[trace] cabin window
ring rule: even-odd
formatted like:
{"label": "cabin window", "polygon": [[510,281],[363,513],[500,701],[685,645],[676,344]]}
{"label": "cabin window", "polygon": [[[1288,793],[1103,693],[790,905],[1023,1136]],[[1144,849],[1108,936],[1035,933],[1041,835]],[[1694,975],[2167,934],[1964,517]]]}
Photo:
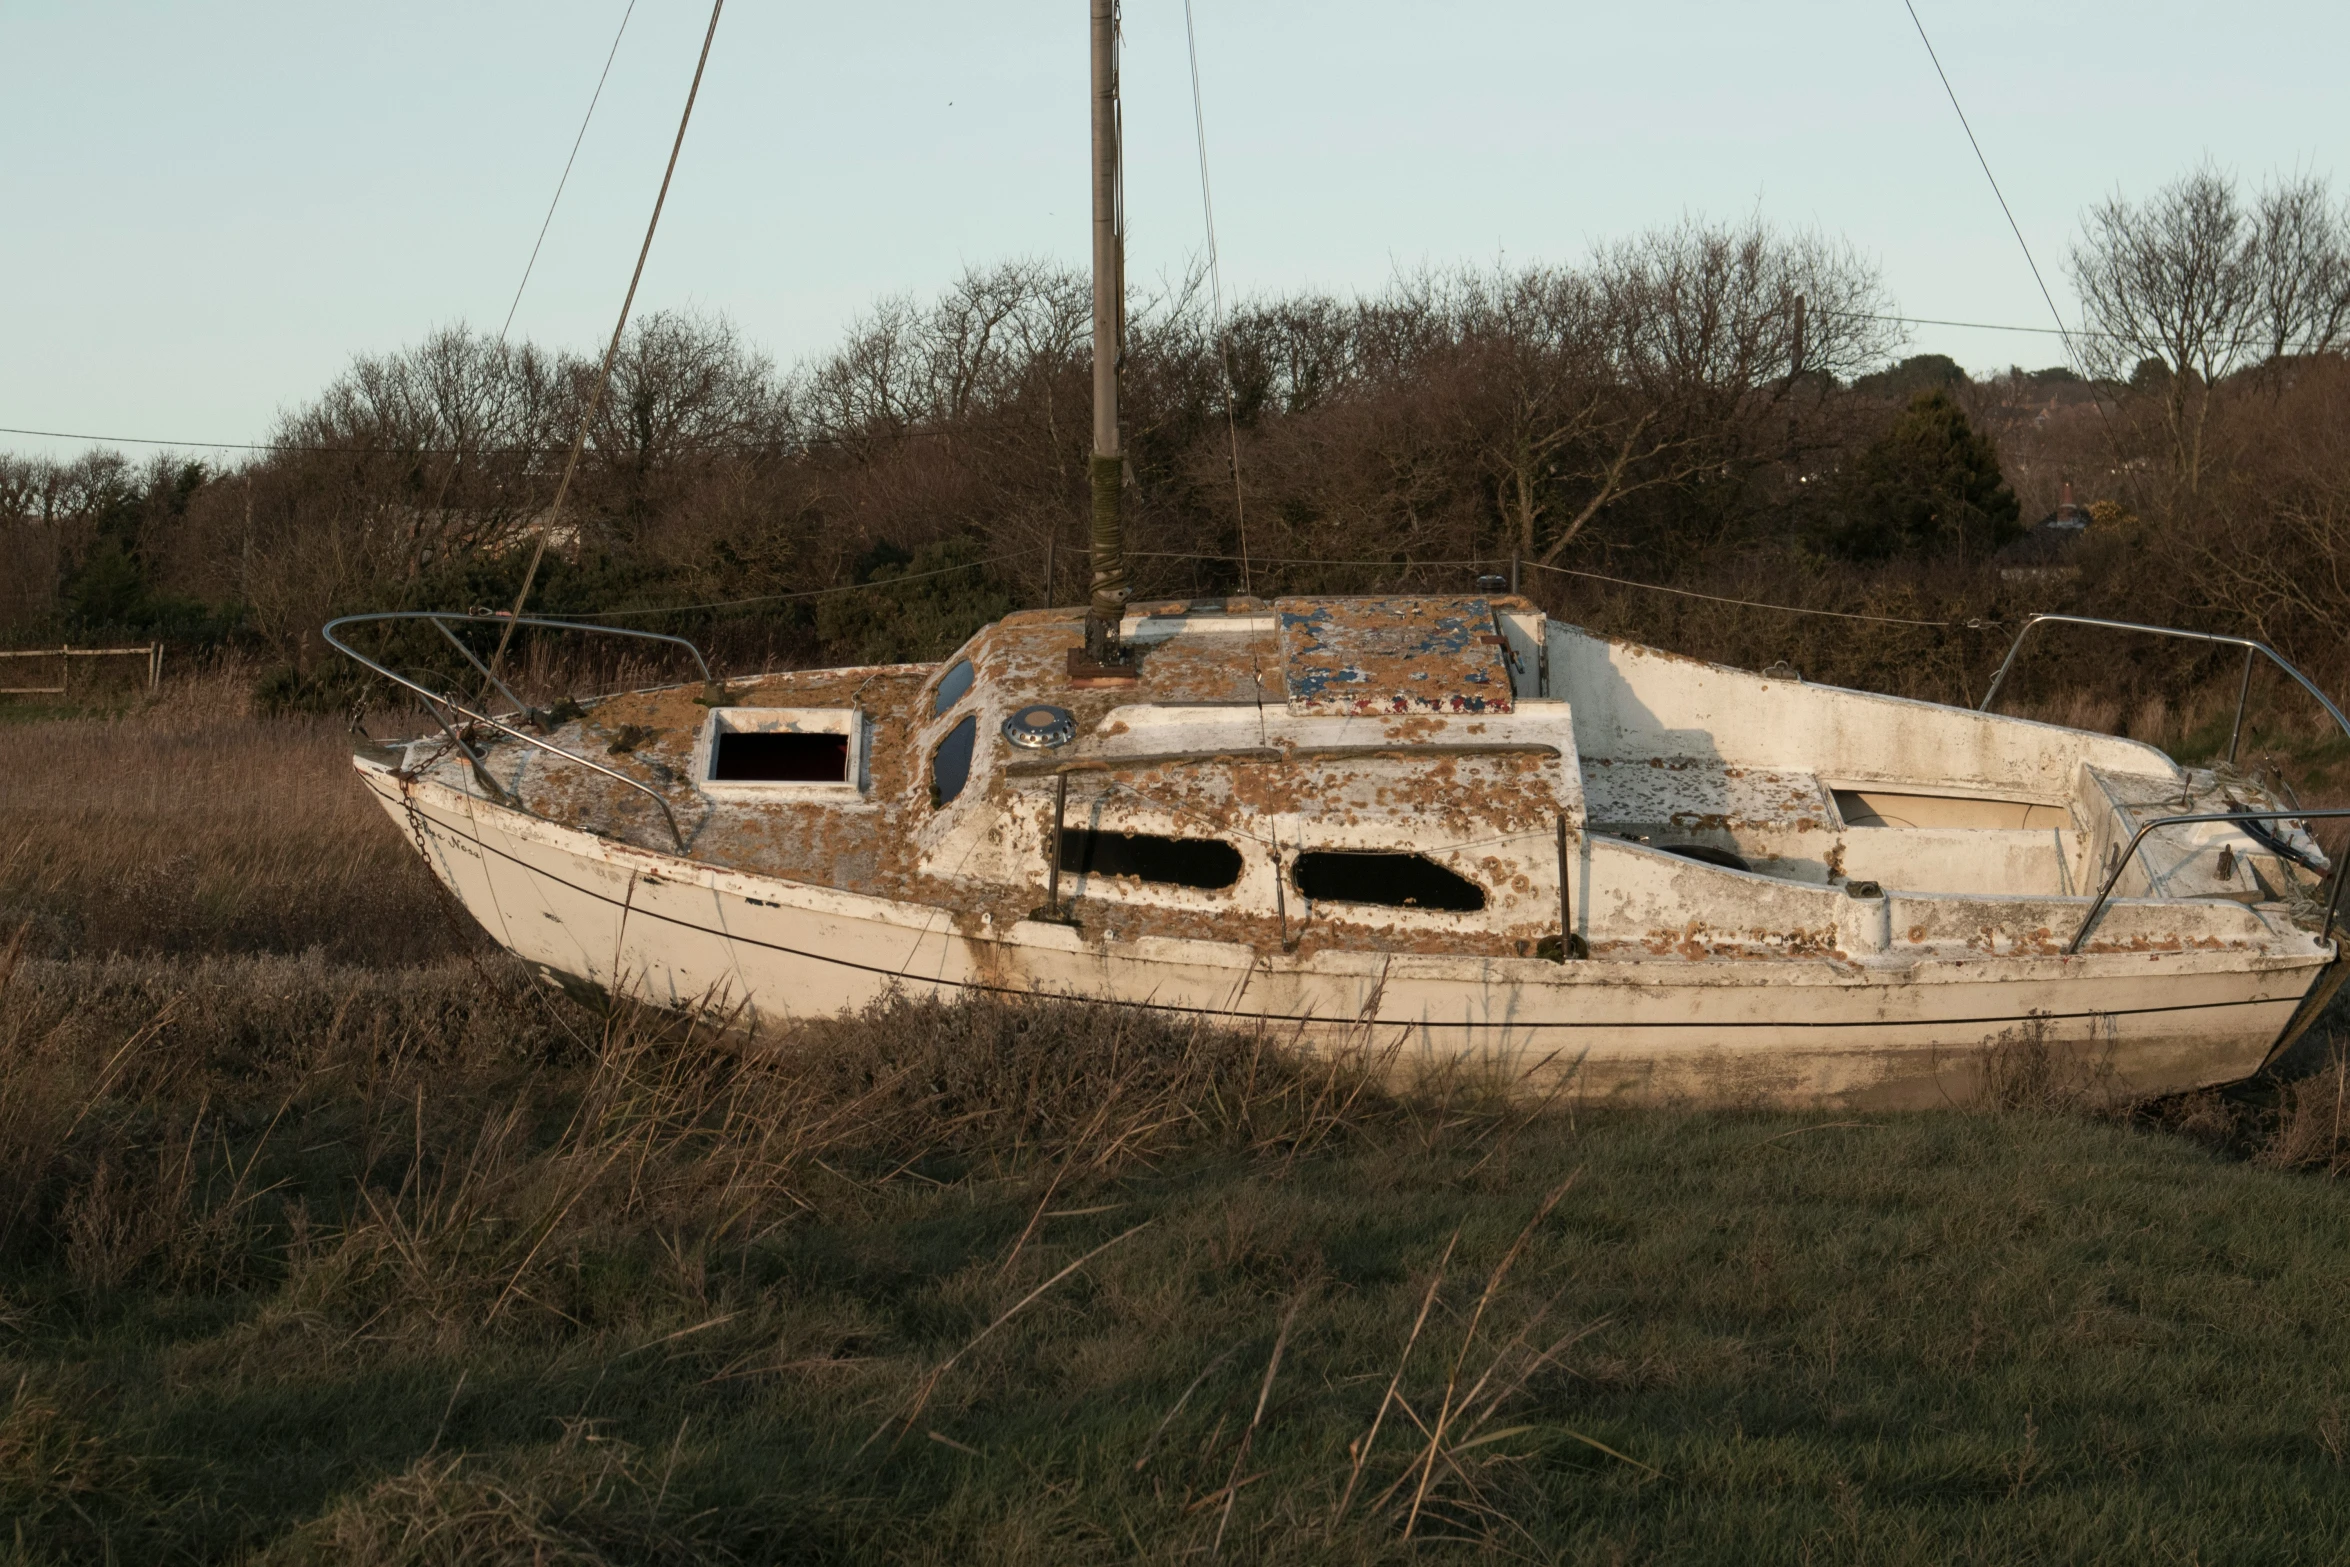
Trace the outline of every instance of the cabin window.
{"label": "cabin window", "polygon": [[973,757],[977,726],[976,715],[966,715],[948,733],[932,753],[932,797],[934,806],[944,806],[958,797],[967,783]]}
{"label": "cabin window", "polygon": [[1291,876],[1299,891],[1310,900],[1355,903],[1450,912],[1475,912],[1487,906],[1484,889],[1424,856],[1407,852],[1350,851],[1307,851],[1297,856]]}
{"label": "cabin window", "polygon": [[1212,890],[1228,889],[1238,881],[1243,864],[1239,851],[1223,841],[1176,838],[1150,834],[1070,829],[1063,832],[1059,852],[1061,869],[1068,873],[1132,877],[1143,881]]}
{"label": "cabin window", "polygon": [[710,779],[725,782],[845,782],[848,776],[849,737],[846,733],[722,732],[715,736]]}
{"label": "cabin window", "polygon": [[971,689],[975,676],[973,665],[966,659],[957,662],[941,679],[936,689],[934,700],[934,716],[944,715]]}

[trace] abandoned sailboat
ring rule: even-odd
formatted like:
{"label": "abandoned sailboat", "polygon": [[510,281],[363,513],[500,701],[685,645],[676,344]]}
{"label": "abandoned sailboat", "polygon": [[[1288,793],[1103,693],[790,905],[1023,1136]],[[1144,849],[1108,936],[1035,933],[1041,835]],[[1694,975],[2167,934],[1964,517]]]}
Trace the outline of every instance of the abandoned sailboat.
{"label": "abandoned sailboat", "polygon": [[[2028,721],[1732,670],[1586,633],[1511,595],[1125,601],[1115,369],[1119,296],[1110,0],[1095,0],[1095,580],[1087,609],[1012,614],[943,662],[676,684],[537,713],[462,642],[463,622],[602,631],[505,616],[361,616],[328,627],[334,645],[425,699],[443,733],[358,757],[360,774],[456,896],[504,946],[552,973],[688,1006],[717,998],[766,1021],[855,1009],[893,991],[1083,996],[1444,1058],[1468,1057],[1591,1096],[1713,1102],[1931,1104],[1968,1096],[2003,1040],[2067,1052],[2126,1094],[2182,1089],[2246,1076],[2293,1038],[2338,980],[2331,908],[2311,891],[2328,866],[2301,825],[2229,771],[2186,771],[2148,745]],[[509,708],[440,691],[351,647],[354,624],[429,621]]]}
{"label": "abandoned sailboat", "polygon": [[1066,661],[1084,633],[1076,612],[1019,613],[989,628],[946,664],[772,674],[714,697],[696,684],[612,697],[542,735],[502,722],[486,742],[420,741],[357,765],[448,886],[504,945],[553,972],[681,1003],[728,997],[768,1020],[854,1009],[891,991],[1071,994],[1488,1060],[1591,1092],[1702,1101],[1930,1103],[1971,1092],[1986,1045],[2026,1039],[2077,1054],[2121,1091],[2147,1094],[2249,1074],[2306,1023],[2335,949],[2294,907],[2315,847],[2236,819],[2148,825],[2244,810],[2241,784],[2176,767],[2148,745],[2028,721],[1745,673],[1589,635],[1515,599],[1243,600],[1139,606],[1120,629],[1142,651],[1135,685],[1072,689]]}

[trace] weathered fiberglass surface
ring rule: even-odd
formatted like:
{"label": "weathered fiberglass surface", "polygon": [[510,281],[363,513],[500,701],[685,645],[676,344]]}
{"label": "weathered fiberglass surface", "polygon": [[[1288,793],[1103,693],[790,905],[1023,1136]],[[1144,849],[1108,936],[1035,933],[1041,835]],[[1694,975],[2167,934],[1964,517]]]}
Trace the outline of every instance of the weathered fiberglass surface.
{"label": "weathered fiberglass surface", "polygon": [[[1727,668],[1590,635],[1515,599],[1387,599],[1138,605],[1124,631],[1144,652],[1131,684],[1072,684],[1078,611],[1012,615],[940,665],[798,672],[609,698],[553,733],[572,760],[498,740],[483,764],[504,811],[449,757],[412,745],[403,771],[360,758],[361,771],[471,910],[526,961],[682,1003],[722,993],[781,1017],[856,1009],[903,985],[1067,994],[1270,1021],[1349,1041],[1374,1024],[1391,1039],[1575,1077],[1579,1090],[1710,1101],[1943,1103],[1987,1043],[2050,1028],[2152,1092],[2207,1085],[2250,1072],[2324,1000],[2312,983],[2333,950],[2297,913],[2306,886],[2233,826],[2158,829],[2126,851],[2147,811],[2218,800],[2243,782],[2185,770],[2141,742]],[[857,777],[696,785],[716,707],[731,732],[846,734]],[[1042,703],[1069,710],[1066,743],[1015,748],[1003,722]],[[619,770],[676,815],[682,853],[647,795],[579,766],[588,756]],[[2117,891],[2092,922],[2085,890],[2112,874]],[[1084,854],[1056,854],[1055,819],[1082,836]]]}
{"label": "weathered fiberglass surface", "polygon": [[[1007,930],[1045,902],[1055,791],[1066,789],[1066,825],[1085,832],[1213,840],[1242,857],[1239,879],[1213,890],[1089,872],[1063,880],[1090,926],[1120,937],[1188,937],[1302,955],[1327,946],[1457,956],[1527,956],[1561,930],[1562,829],[1576,838],[1575,926],[1596,954],[1639,959],[1791,956],[1842,951],[1836,883],[1861,880],[1963,898],[1907,915],[1886,937],[1900,947],[2049,946],[2068,916],[2013,900],[2071,896],[2112,835],[2097,819],[2032,834],[1850,830],[1825,783],[1883,754],[1868,736],[1904,724],[1919,755],[1938,754],[1935,725],[1979,748],[2005,738],[2033,792],[2112,814],[2086,793],[2084,761],[2170,769],[2129,743],[1754,676],[1541,630],[1538,612],[1520,599],[1211,600],[1135,607],[1127,634],[1145,648],[1134,685],[1076,688],[1066,658],[1084,639],[1078,610],[1008,616],[941,664],[782,673],[739,681],[722,697],[689,687],[604,700],[551,737],[658,790],[677,817],[689,859],[713,866],[932,908],[967,931]],[[713,700],[728,707],[852,710],[864,728],[864,767],[856,797],[712,801],[694,785],[695,742]],[[650,804],[588,771],[511,744],[493,751],[491,771],[539,816],[653,849],[672,847]],[[1300,851],[1423,855],[1482,890],[1486,906],[1471,913],[1310,898],[1285,869]],[[1077,739],[1048,753],[1013,749],[1000,734],[1004,717],[1040,701],[1070,710]],[[974,737],[968,783],[943,804],[933,796],[934,757],[957,732]],[[1762,875],[1722,871],[1657,853],[1676,841],[1738,849]],[[1573,658],[1592,696],[1559,701]],[[1696,752],[1746,725],[1730,755]],[[1964,902],[1976,893],[2010,896],[2011,906]],[[2191,850],[2220,864],[2218,841]],[[2259,923],[2215,939],[2252,940]]]}
{"label": "weathered fiberglass surface", "polygon": [[[1135,686],[1076,690],[1065,680],[1066,653],[1083,642],[1078,611],[1014,614],[942,664],[784,673],[735,682],[723,700],[732,707],[854,707],[869,726],[862,797],[854,802],[710,803],[693,786],[694,744],[708,711],[697,687],[634,693],[605,700],[550,738],[658,789],[677,816],[690,857],[707,864],[942,907],[960,922],[1011,923],[1041,901],[1054,776],[999,735],[1003,715],[1040,700],[1071,709],[1081,741],[1044,762],[1069,766],[1067,822],[1086,829],[1214,838],[1240,849],[1250,871],[1220,895],[1094,879],[1077,887],[1129,932],[1265,943],[1297,951],[1368,936],[1395,951],[1523,953],[1556,925],[1555,896],[1537,892],[1525,861],[1553,855],[1551,828],[1576,791],[1563,707],[1530,739],[1516,729],[1492,600],[1341,602],[1236,600],[1138,606],[1129,633],[1146,647]],[[1318,904],[1274,883],[1274,855],[1308,838],[1338,848],[1428,850],[1486,889],[1492,903],[1475,918],[1366,905]],[[661,848],[667,833],[646,801],[584,770],[508,746],[494,760],[529,809],[558,822]],[[930,758],[952,726],[976,715],[978,743],[968,789],[943,810],[931,803]],[[1356,671],[1363,705],[1299,692],[1339,668]],[[1435,628],[1418,654],[1380,624],[1433,609]],[[962,699],[937,702],[938,680],[966,657],[978,676]],[[1283,627],[1314,626],[1307,655]],[[1423,690],[1410,688],[1415,658],[1435,677]]]}
{"label": "weathered fiberglass surface", "polygon": [[1348,715],[1509,712],[1514,698],[1491,599],[1408,597],[1375,599],[1292,599],[1277,603],[1289,704],[1293,712]]}

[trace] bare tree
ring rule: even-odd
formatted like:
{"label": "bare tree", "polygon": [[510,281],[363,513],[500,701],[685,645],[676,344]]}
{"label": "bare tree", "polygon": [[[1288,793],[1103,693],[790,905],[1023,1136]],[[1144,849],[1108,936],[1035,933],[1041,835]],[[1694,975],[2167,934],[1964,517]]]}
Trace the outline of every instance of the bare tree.
{"label": "bare tree", "polygon": [[1452,343],[1449,392],[1473,431],[1471,438],[1505,534],[1515,553],[1547,563],[1556,559],[1606,505],[1626,494],[1676,477],[1675,437],[1654,434],[1658,411],[1635,394],[1613,352],[1619,337],[1604,290],[1584,274],[1538,267],[1513,274],[1463,275],[1427,297],[1428,314],[1445,322]]}
{"label": "bare tree", "polygon": [[532,347],[507,345],[458,325],[437,331],[412,348],[359,358],[316,399],[279,420],[274,438],[284,448],[250,478],[262,487],[261,509],[267,513],[279,492],[299,491],[310,498],[286,526],[335,527],[349,531],[337,551],[372,570],[379,555],[400,580],[412,582],[427,569],[507,547],[544,502],[532,480],[561,441],[569,401],[558,362]]}
{"label": "bare tree", "polygon": [[2350,220],[2332,203],[2325,181],[2308,176],[2272,184],[2248,209],[2233,177],[2206,164],[2136,205],[2115,196],[2091,209],[2069,258],[2069,273],[2083,300],[2089,328],[2081,348],[2091,370],[2113,381],[2140,378],[2142,367],[2158,367],[2162,382],[2162,412],[2174,475],[2189,496],[2202,489],[2213,394],[2223,380],[2243,368],[2339,347],[2350,320]]}
{"label": "bare tree", "polygon": [[1672,488],[1705,474],[1726,482],[1713,487],[1728,496],[1758,467],[1799,466],[1842,431],[1835,422],[1819,420],[1820,404],[1842,382],[1883,361],[1902,339],[1876,268],[1850,248],[1807,230],[1783,235],[1758,219],[1735,227],[1688,220],[1603,251],[1593,266],[1615,342],[1614,369],[1647,418],[1637,438],[1648,445],[1651,470],[1643,477],[1630,441],[1596,475],[1591,498],[1545,559],[1550,559],[1604,507],[1644,488]]}
{"label": "bare tree", "polygon": [[2271,363],[2338,349],[2350,335],[2350,210],[2334,202],[2327,180],[2306,175],[2274,183],[2262,193],[2255,210],[2255,314],[2261,328],[2261,346]]}

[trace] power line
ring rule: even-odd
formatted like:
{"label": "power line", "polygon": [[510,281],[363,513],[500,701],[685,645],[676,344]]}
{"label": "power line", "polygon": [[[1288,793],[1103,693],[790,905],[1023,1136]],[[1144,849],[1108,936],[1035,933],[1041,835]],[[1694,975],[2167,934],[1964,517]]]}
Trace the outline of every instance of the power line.
{"label": "power line", "polygon": [[[374,451],[397,457],[515,454],[533,456],[565,451],[569,448],[560,444],[495,446],[481,449],[439,446],[408,446],[394,443],[372,448],[361,439],[344,444],[285,442],[236,442],[135,436],[0,426],[0,433],[119,445],[139,445],[170,448],[292,454],[351,455]],[[771,441],[743,440],[690,441],[692,449],[702,451],[767,451],[799,445],[826,446],[892,438],[949,437],[966,432],[957,429],[931,428],[895,431],[884,437],[845,437],[825,435],[803,435]]]}
{"label": "power line", "polygon": [[[366,449],[358,443],[340,445],[284,442],[236,442],[69,431],[40,428],[0,426],[0,434],[118,445],[132,445],[182,449],[294,454],[347,455]],[[2130,342],[2128,336],[2090,328],[2036,326],[1819,308],[1814,314],[1849,319],[2018,334]],[[809,435],[778,442],[742,441],[695,442],[696,450],[759,451],[794,445],[823,446],[898,439],[951,438],[968,432],[952,428],[909,428],[872,436]],[[463,447],[389,447],[387,456],[460,456]],[[567,449],[559,446],[515,447],[490,448],[494,451],[534,455]],[[2265,346],[2266,338],[2248,337],[2223,340],[2228,346]]]}
{"label": "power line", "polygon": [[586,615],[540,617],[573,621],[594,621],[651,616],[813,599],[857,592],[877,591],[903,584],[987,567],[1033,556],[1038,549],[1033,547],[979,560],[884,579],[733,600],[615,611]]}
{"label": "power line", "polygon": [[1921,318],[1887,314],[1820,309],[1814,313],[1821,316],[1839,316],[1846,319],[1877,321],[1909,325],[1923,325],[2024,334],[2070,336],[2096,336],[2111,335],[2076,329],[2070,332],[2061,327],[2025,326],[1939,318]]}
{"label": "power line", "polygon": [[[974,561],[874,581],[733,600],[544,618],[591,622],[808,600],[852,593],[881,591],[903,584],[986,568],[1035,556],[1041,547],[1029,547]],[[1985,622],[1959,622],[1868,614],[1743,599],[1536,562],[1525,564],[1562,576],[1581,578],[1629,589],[1786,614],[1945,630],[1961,624],[1977,629]],[[1475,558],[1406,561],[1357,559],[1257,558],[1254,564],[1269,568],[1298,566],[1378,569],[1398,573],[1420,570],[1476,568],[1497,563]],[[1197,552],[1129,552],[1131,559],[1179,562],[1237,563],[1239,556]]]}
{"label": "power line", "polygon": [[1562,575],[1589,579],[1640,590],[1743,607],[1755,608],[1778,612],[1874,623],[1945,629],[1957,623],[1783,605],[1736,598],[1626,579],[1596,572],[1562,567],[1538,561],[1525,563],[1537,569]]}
{"label": "power line", "polygon": [[[1555,574],[1603,582],[1625,588],[1782,613],[1944,630],[1961,623],[1810,608],[1730,597],[1634,580],[1596,572],[1530,561],[1526,565]],[[1257,563],[1266,567],[1291,566],[1378,568],[1397,572],[1435,568],[1474,568],[1499,564],[1488,559],[1447,559],[1418,561],[1261,558]],[[1179,561],[1233,561],[1237,557],[1206,554],[1166,552],[1130,552],[1131,558]]]}
{"label": "power line", "polygon": [[350,447],[311,446],[283,443],[228,442],[73,432],[21,427],[0,427],[0,433],[47,438],[122,445],[141,445],[173,448],[262,452],[348,452]]}

